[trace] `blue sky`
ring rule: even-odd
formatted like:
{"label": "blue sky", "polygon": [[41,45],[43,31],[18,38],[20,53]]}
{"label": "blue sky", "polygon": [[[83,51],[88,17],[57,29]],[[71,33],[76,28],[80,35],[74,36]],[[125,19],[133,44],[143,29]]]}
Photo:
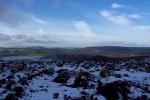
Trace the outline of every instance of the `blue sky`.
{"label": "blue sky", "polygon": [[35,46],[58,47],[74,47],[97,46],[150,46],[150,39],[149,41],[150,33],[150,7],[149,9],[150,1],[148,0],[143,1],[139,0],[0,0],[0,47],[16,47]]}

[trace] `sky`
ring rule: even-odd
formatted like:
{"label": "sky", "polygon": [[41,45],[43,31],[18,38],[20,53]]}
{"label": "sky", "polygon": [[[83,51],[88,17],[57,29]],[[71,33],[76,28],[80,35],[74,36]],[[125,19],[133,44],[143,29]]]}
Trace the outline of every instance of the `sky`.
{"label": "sky", "polygon": [[34,46],[57,47],[76,47],[99,46],[129,46],[140,47],[138,46],[150,47],[150,9],[149,4],[150,6],[150,0],[0,0],[0,47],[25,47]]}

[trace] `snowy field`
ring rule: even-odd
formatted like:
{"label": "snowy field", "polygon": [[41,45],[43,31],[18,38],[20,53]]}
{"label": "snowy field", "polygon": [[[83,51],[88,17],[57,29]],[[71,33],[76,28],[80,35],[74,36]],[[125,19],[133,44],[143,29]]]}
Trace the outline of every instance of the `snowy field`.
{"label": "snowy field", "polygon": [[104,60],[102,59],[98,61],[87,61],[74,59],[74,60],[46,58],[36,57],[5,57],[0,60],[0,100],[150,100],[150,58],[133,59],[123,60]]}

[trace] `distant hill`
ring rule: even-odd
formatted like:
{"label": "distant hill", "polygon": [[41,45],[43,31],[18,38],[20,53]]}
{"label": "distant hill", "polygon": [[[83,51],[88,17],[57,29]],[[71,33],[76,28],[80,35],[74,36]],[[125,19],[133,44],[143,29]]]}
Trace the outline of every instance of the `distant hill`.
{"label": "distant hill", "polygon": [[28,55],[36,55],[49,56],[66,55],[97,55],[101,56],[118,57],[127,57],[144,56],[150,56],[150,47],[127,47],[111,46],[105,46],[103,47],[93,47],[77,48],[54,48],[38,47],[34,47],[18,48],[0,48],[0,56],[11,56]]}

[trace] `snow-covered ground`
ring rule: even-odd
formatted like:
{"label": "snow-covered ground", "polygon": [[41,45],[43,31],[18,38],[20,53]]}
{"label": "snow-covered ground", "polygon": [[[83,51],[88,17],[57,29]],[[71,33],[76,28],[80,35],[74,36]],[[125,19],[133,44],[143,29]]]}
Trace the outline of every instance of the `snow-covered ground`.
{"label": "snow-covered ground", "polygon": [[[17,57],[19,58],[11,57],[0,60],[0,100],[58,100],[114,100],[123,100],[125,99],[148,100],[150,99],[150,76],[149,67],[150,63],[148,62],[148,58],[144,58],[147,60],[140,60],[142,61],[136,60],[114,61],[102,61],[104,60],[98,61],[85,61],[71,60],[61,59],[43,58],[39,58],[35,60],[35,57],[29,57],[33,59],[27,59],[26,57]],[[143,66],[140,68],[142,62]]]}
{"label": "snow-covered ground", "polygon": [[9,56],[7,57],[2,57],[1,60],[8,61],[21,60],[39,60],[39,59],[43,57],[41,56]]}

